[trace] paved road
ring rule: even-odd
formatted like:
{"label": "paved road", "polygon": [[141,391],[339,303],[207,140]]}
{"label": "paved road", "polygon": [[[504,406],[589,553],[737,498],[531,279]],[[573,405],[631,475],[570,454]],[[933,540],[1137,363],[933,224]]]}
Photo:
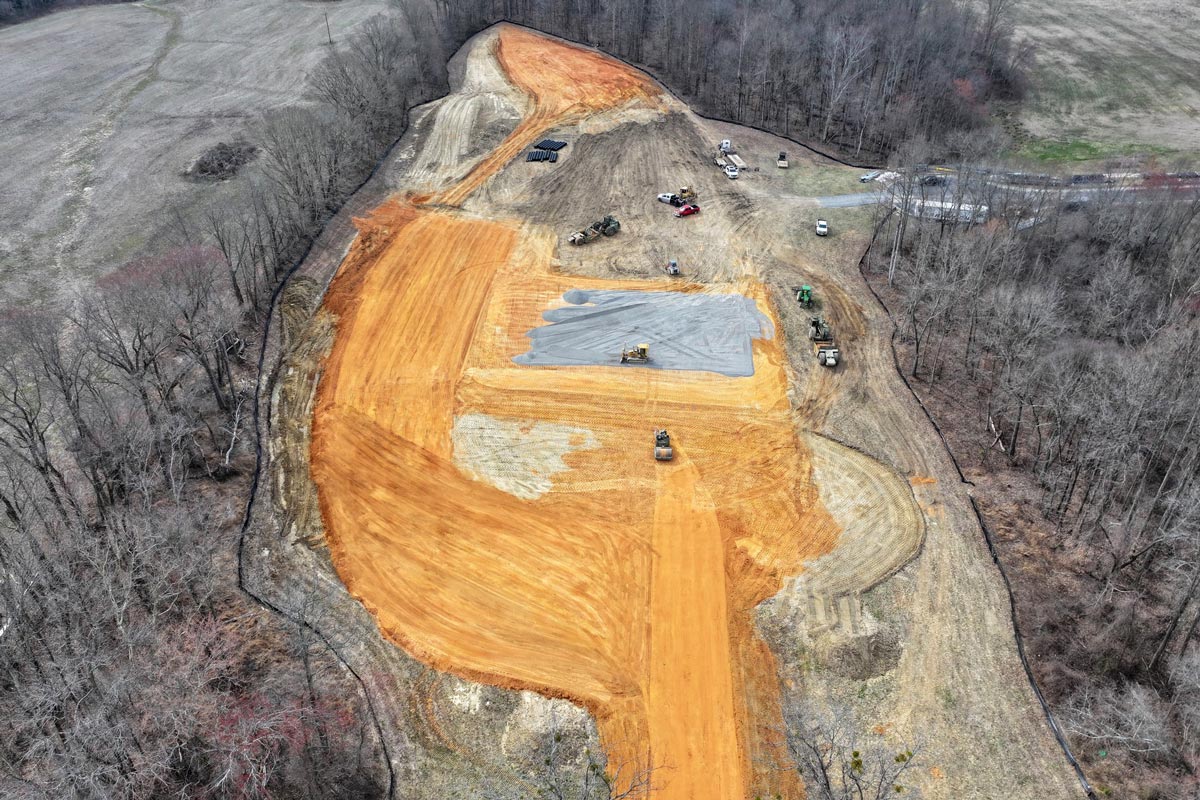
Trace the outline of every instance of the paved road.
{"label": "paved road", "polygon": [[880,198],[880,193],[873,191],[842,195],[819,197],[815,198],[820,207],[841,208],[871,205],[877,203]]}

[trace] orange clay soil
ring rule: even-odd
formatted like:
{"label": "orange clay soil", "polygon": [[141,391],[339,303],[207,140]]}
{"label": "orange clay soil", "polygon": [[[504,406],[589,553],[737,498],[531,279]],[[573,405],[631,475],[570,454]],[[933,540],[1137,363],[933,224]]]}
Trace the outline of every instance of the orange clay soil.
{"label": "orange clay soil", "polygon": [[615,60],[532,33],[524,29],[502,26],[498,30],[497,57],[509,80],[533,99],[533,109],[513,131],[458,184],[424,199],[431,203],[457,207],[493,174],[553,127],[575,121],[589,114],[639,101],[654,107],[661,107],[662,92],[644,75]]}
{"label": "orange clay soil", "polygon": [[[753,630],[753,607],[835,543],[839,530],[818,503],[808,455],[791,421],[785,358],[778,339],[754,342],[755,374],[749,378],[619,367],[537,368],[517,366],[510,359],[528,348],[525,333],[571,288],[668,289],[679,283],[595,280],[555,275],[550,268],[555,238],[508,223],[468,218],[446,208],[419,208],[393,200],[359,223],[362,232],[329,293],[326,304],[338,316],[338,333],[318,391],[311,456],[333,560],[346,585],[376,616],[386,635],[420,659],[440,669],[489,683],[570,698],[595,713],[611,769],[654,766],[657,796],[666,800],[739,800],[756,794],[804,797],[796,778],[779,769],[781,719],[773,659]],[[512,421],[561,423],[589,430],[599,447],[568,453],[550,491],[535,500],[523,500],[463,473],[453,462],[452,421],[465,413]],[[504,28],[500,52],[515,38],[525,50],[564,48],[594,75],[616,62]],[[748,279],[734,286],[687,286],[688,291],[741,291],[774,318],[762,284]],[[654,427],[670,429],[677,459],[664,465],[651,457]],[[522,61],[551,64],[532,51]]]}

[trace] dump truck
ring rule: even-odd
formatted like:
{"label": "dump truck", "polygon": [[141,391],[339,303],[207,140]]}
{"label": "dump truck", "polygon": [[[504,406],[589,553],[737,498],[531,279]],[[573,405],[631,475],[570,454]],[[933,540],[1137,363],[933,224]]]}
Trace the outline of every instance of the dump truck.
{"label": "dump truck", "polygon": [[777,168],[788,168],[789,164],[786,151],[780,151],[777,160]]}
{"label": "dump truck", "polygon": [[655,430],[655,437],[654,456],[657,461],[669,461],[673,459],[673,450],[670,444],[670,438],[668,432],[664,429]]}
{"label": "dump truck", "polygon": [[631,349],[622,348],[621,363],[645,364],[649,362],[648,343],[642,343]]}
{"label": "dump truck", "polygon": [[813,288],[809,285],[802,285],[796,289],[796,298],[797,302],[807,309],[811,309],[814,303]]}
{"label": "dump truck", "polygon": [[615,235],[620,229],[620,223],[612,215],[608,215],[601,220],[595,222],[583,229],[573,232],[569,238],[569,242],[574,245],[581,245],[592,241],[602,235],[607,236]]}
{"label": "dump truck", "polygon": [[815,353],[819,364],[826,367],[836,367],[840,360],[840,352],[835,343],[831,328],[823,318],[819,316],[810,317],[809,337],[813,344]]}

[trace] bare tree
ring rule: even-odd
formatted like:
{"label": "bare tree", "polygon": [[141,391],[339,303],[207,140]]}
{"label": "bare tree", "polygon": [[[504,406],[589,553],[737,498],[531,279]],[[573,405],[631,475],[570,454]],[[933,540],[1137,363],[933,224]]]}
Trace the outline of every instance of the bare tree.
{"label": "bare tree", "polygon": [[826,710],[797,698],[785,703],[784,718],[788,751],[804,782],[809,795],[817,800],[884,800],[904,791],[904,796],[919,798],[919,790],[907,784],[905,776],[919,761],[919,748],[907,746],[892,747],[880,735],[864,736],[860,734],[853,713],[847,708]]}

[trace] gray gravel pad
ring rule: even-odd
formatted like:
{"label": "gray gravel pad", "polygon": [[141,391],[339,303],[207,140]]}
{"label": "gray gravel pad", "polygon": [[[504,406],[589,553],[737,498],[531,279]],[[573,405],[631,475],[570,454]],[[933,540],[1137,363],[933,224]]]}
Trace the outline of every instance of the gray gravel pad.
{"label": "gray gravel pad", "polygon": [[[518,364],[544,366],[577,366],[592,365],[706,371],[733,377],[753,375],[752,339],[774,337],[774,327],[770,319],[759,311],[754,301],[740,294],[692,294],[676,292],[649,292],[625,290],[597,291],[575,289],[563,294],[563,299],[572,305],[547,311],[542,315],[550,324],[528,331],[532,349],[512,359]],[[620,364],[621,349],[631,348],[640,343],[649,343],[650,363],[640,365]]]}

